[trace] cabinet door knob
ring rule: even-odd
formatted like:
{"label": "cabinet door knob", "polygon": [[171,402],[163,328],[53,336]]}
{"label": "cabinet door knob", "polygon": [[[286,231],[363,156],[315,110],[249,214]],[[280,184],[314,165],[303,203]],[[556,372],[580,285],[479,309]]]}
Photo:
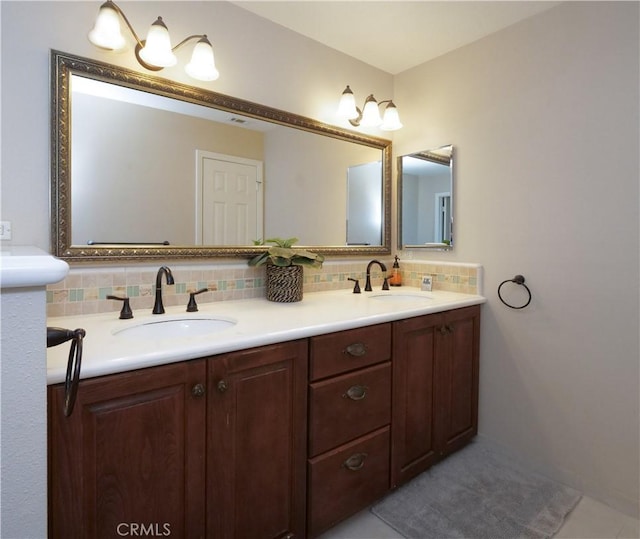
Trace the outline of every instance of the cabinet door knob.
{"label": "cabinet door knob", "polygon": [[220,380],[217,385],[217,388],[219,392],[223,393],[227,391],[228,387],[228,385],[226,381],[224,380]]}
{"label": "cabinet door knob", "polygon": [[345,353],[354,357],[360,357],[366,355],[366,346],[362,343],[355,343],[350,345],[345,348],[344,353]]}
{"label": "cabinet door knob", "polygon": [[453,333],[453,326],[449,325],[442,325],[438,330],[440,334],[444,336],[445,335]]}
{"label": "cabinet door knob", "polygon": [[343,398],[348,398],[355,401],[361,400],[366,397],[366,392],[368,388],[366,386],[358,385],[354,385],[347,390],[343,395]]}
{"label": "cabinet door knob", "polygon": [[369,454],[365,453],[356,453],[343,462],[342,467],[346,468],[352,471],[358,471],[364,467],[365,460]]}
{"label": "cabinet door knob", "polygon": [[191,392],[194,397],[202,397],[205,393],[205,388],[203,384],[199,383],[192,387]]}

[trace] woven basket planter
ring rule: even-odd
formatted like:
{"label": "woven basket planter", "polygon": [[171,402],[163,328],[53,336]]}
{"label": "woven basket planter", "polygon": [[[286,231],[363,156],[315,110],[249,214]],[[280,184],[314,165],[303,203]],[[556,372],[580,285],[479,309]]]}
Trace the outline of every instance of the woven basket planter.
{"label": "woven basket planter", "polygon": [[266,296],[268,300],[276,302],[294,302],[301,301],[303,296],[303,267],[299,265],[284,266],[284,267],[266,264]]}

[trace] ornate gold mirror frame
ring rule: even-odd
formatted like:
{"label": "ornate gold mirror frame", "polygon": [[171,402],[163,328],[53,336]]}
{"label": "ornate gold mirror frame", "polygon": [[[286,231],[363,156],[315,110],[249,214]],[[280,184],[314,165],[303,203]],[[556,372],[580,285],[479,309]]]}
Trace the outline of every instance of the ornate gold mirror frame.
{"label": "ornate gold mirror frame", "polygon": [[74,74],[150,93],[230,112],[236,112],[246,116],[381,150],[383,179],[382,244],[375,246],[303,246],[325,255],[366,255],[389,254],[391,249],[391,141],[335,127],[309,118],[196,87],[186,85],[90,59],[83,58],[53,50],[51,56],[52,97],[51,102],[51,242],[53,255],[69,261],[122,261],[127,260],[205,258],[212,257],[250,257],[262,251],[265,247],[245,246],[182,246],[134,245],[71,245],[71,209],[71,75]]}

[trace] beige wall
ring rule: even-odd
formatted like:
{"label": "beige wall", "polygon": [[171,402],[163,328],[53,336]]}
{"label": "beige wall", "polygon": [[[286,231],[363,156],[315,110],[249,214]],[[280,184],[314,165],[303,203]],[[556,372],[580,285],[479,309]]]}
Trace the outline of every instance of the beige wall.
{"label": "beige wall", "polygon": [[382,158],[381,150],[291,129],[269,131],[265,137],[265,237],[288,237],[292,235],[292,223],[305,223],[301,227],[296,226],[293,232],[299,239],[299,245],[327,245],[344,246],[346,242],[347,174],[349,167],[358,164],[374,162]]}
{"label": "beige wall", "polygon": [[[455,252],[429,256],[439,259],[482,262],[484,269],[484,292],[489,301],[483,310],[481,355],[480,430],[482,436],[537,464],[542,469],[600,499],[637,513],[639,468],[639,327],[638,304],[639,63],[638,2],[569,2],[396,77],[394,99],[402,111],[405,127],[395,138],[395,153],[402,154],[453,143],[456,151],[455,222]],[[499,302],[496,291],[500,282],[522,273],[534,296],[531,305],[519,312]]]}

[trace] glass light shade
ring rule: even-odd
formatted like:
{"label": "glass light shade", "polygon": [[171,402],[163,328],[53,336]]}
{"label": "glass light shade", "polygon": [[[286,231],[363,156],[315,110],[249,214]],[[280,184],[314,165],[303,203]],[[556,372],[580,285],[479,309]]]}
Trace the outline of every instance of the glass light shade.
{"label": "glass light shade", "polygon": [[343,92],[339,103],[338,110],[338,116],[343,119],[350,120],[358,118],[359,114],[356,104],[354,95],[349,86],[347,85],[346,89]]}
{"label": "glass light shade", "polygon": [[168,30],[161,17],[159,17],[151,26],[148,33],[144,47],[140,50],[139,54],[143,61],[150,65],[160,67],[169,67],[177,64],[177,59],[172,50]]}
{"label": "glass light shade", "polygon": [[382,125],[380,127],[381,130],[388,131],[392,131],[400,129],[404,126],[402,124],[400,121],[398,112],[395,104],[391,101],[387,106],[384,113]]}
{"label": "glass light shade", "polygon": [[364,127],[373,127],[378,126],[382,123],[382,119],[379,112],[378,104],[373,95],[369,95],[366,100],[363,111],[362,119],[360,125]]}
{"label": "glass light shade", "polygon": [[88,35],[89,40],[95,45],[101,48],[112,50],[118,50],[125,47],[126,42],[121,32],[119,16],[118,12],[113,6],[112,2],[108,1],[101,6],[93,28]]}
{"label": "glass light shade", "polygon": [[205,81],[212,81],[219,78],[219,73],[215,65],[213,49],[211,44],[205,35],[195,45],[190,62],[185,66],[185,70],[189,76],[195,79]]}

